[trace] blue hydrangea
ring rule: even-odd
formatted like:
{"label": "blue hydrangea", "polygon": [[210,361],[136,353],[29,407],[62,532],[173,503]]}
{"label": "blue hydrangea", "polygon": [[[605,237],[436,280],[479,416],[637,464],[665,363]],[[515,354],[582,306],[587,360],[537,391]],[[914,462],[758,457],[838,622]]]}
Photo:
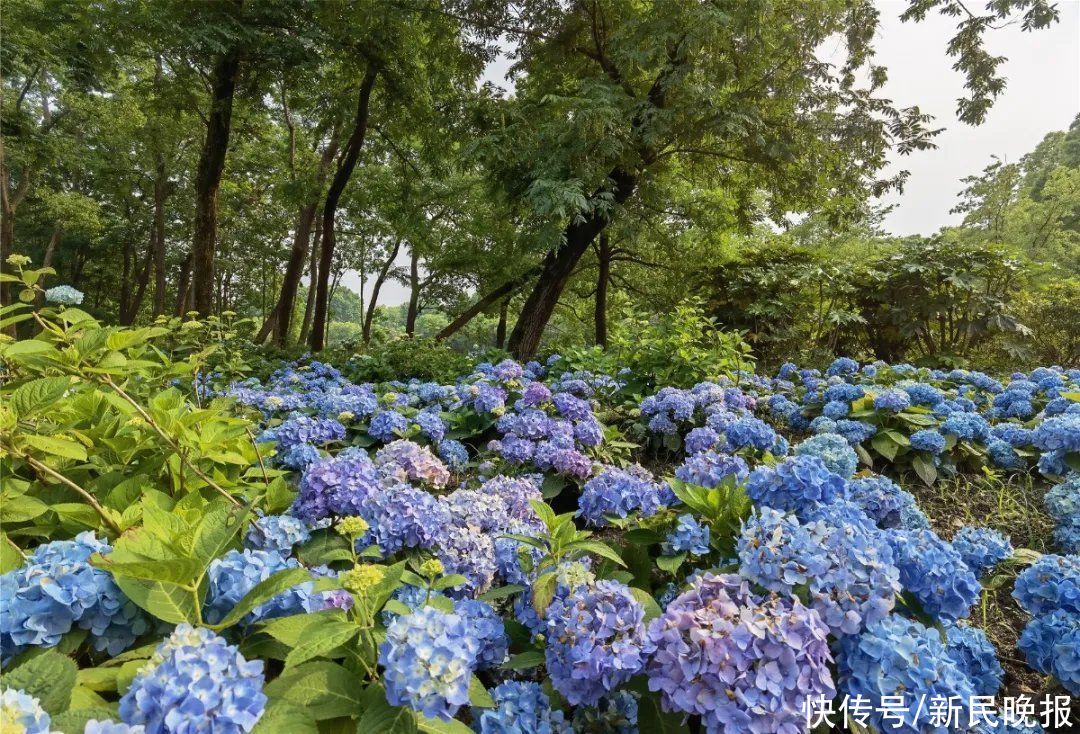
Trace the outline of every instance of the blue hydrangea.
{"label": "blue hydrangea", "polygon": [[1063,522],[1055,527],[1053,531],[1053,536],[1055,543],[1060,549],[1066,553],[1075,554],[1080,554],[1080,515],[1072,520]]}
{"label": "blue hydrangea", "polygon": [[1034,618],[1025,626],[1017,646],[1023,653],[1029,665],[1038,672],[1054,676],[1073,696],[1080,696],[1080,614],[1063,609],[1058,609]]}
{"label": "blue hydrangea", "polygon": [[490,691],[496,705],[493,709],[478,709],[478,721],[475,728],[478,734],[570,734],[571,728],[561,711],[553,710],[548,697],[537,682],[506,681]]}
{"label": "blue hydrangea", "polygon": [[141,725],[130,725],[120,722],[115,722],[111,720],[104,720],[90,719],[86,724],[82,734],[145,734],[145,727]]}
{"label": "blue hydrangea", "polygon": [[[971,682],[950,655],[937,630],[927,628],[917,622],[891,614],[872,625],[859,635],[841,639],[838,663],[840,692],[849,697],[860,696],[868,700],[870,723],[880,731],[920,734],[943,729],[931,726],[928,702],[937,697],[968,702],[974,694]],[[884,696],[892,696],[903,705],[889,707],[902,712],[902,721],[898,726],[895,718],[884,719],[882,705]]]}
{"label": "blue hydrangea", "polygon": [[580,586],[565,597],[556,596],[547,610],[547,633],[546,664],[553,686],[573,705],[596,705],[600,698],[617,688],[643,669],[649,650],[646,645],[643,607],[632,595],[628,587],[616,581],[604,580],[591,585]]}
{"label": "blue hydrangea", "polygon": [[842,401],[834,400],[826,403],[822,409],[822,415],[827,418],[834,420],[845,418],[850,412],[850,407],[848,403]]}
{"label": "blue hydrangea", "polygon": [[898,527],[907,530],[928,530],[931,528],[929,520],[919,507],[914,496],[905,490],[899,490],[899,497],[901,502],[900,513],[900,523]]}
{"label": "blue hydrangea", "polygon": [[579,706],[574,712],[572,723],[573,731],[579,734],[601,733],[606,734],[639,734],[638,719],[638,699],[635,693],[623,690],[615,692],[605,697],[594,707]]}
{"label": "blue hydrangea", "polygon": [[753,502],[782,510],[792,510],[808,502],[829,503],[845,494],[846,484],[843,478],[831,472],[822,460],[815,456],[803,456],[788,457],[774,467],[762,466],[756,469],[750,474],[746,487],[747,493]]}
{"label": "blue hydrangea", "polygon": [[469,701],[468,690],[480,646],[463,615],[445,612],[431,606],[424,606],[410,614],[398,616],[387,628],[386,637],[379,647],[379,663],[385,670],[383,678],[388,700],[392,705],[409,707],[431,718],[448,720]]}
{"label": "blue hydrangea", "polygon": [[298,495],[289,513],[312,525],[326,518],[362,515],[370,496],[381,491],[383,476],[364,451],[357,449],[347,449],[334,457],[320,460],[309,466],[301,478]]}
{"label": "blue hydrangea", "polygon": [[827,404],[830,402],[840,402],[846,405],[864,396],[865,392],[864,387],[843,382],[828,386],[823,393],[823,398]]}
{"label": "blue hydrangea", "polygon": [[467,627],[479,643],[475,664],[477,671],[497,667],[507,660],[509,642],[502,619],[488,602],[471,599],[465,599],[455,603],[454,611],[465,619]]}
{"label": "blue hydrangea", "polygon": [[947,638],[947,650],[949,655],[961,670],[971,681],[975,694],[981,696],[996,696],[1001,687],[1004,672],[997,658],[996,650],[984,631],[978,628],[964,624],[947,623],[945,627]]}
{"label": "blue hydrangea", "polygon": [[687,553],[691,555],[704,555],[709,552],[710,532],[708,527],[700,523],[690,514],[684,514],[678,517],[676,526],[668,535],[663,545],[663,552],[668,555],[674,555],[680,553]]}
{"label": "blue hydrangea", "polygon": [[1038,448],[1044,451],[1051,451],[1062,450],[1068,452],[1080,452],[1080,414],[1067,413],[1045,419],[1034,431],[1032,437],[1032,443]]}
{"label": "blue hydrangea", "polygon": [[914,383],[909,385],[905,385],[903,388],[908,395],[913,405],[926,406],[931,407],[935,406],[944,400],[944,394],[937,388],[931,385],[924,383]]}
{"label": "blue hydrangea", "polygon": [[749,475],[749,467],[742,457],[719,453],[711,450],[689,456],[675,472],[676,478],[686,483],[713,489],[727,478],[733,476],[735,483],[743,483]]}
{"label": "blue hydrangea", "polygon": [[827,641],[827,629],[816,612],[806,608],[796,599],[780,596],[760,597],[751,593],[747,582],[737,576],[706,573],[694,580],[690,588],[669,604],[663,615],[650,623],[647,639],[656,649],[647,666],[649,689],[660,692],[665,710],[701,716],[706,731],[788,732],[804,730],[807,702],[822,696],[831,699],[835,692],[829,666],[832,660]]}
{"label": "blue hydrangea", "polygon": [[301,519],[288,515],[273,515],[259,517],[251,523],[245,538],[245,546],[254,550],[274,551],[286,556],[290,555],[294,546],[307,542],[310,538],[310,532]]}
{"label": "blue hydrangea", "polygon": [[1025,428],[1018,424],[1014,423],[1000,423],[992,427],[992,434],[994,437],[1004,441],[1015,448],[1019,448],[1031,445],[1033,434],[1032,430]]}
{"label": "blue hydrangea", "polygon": [[843,438],[835,434],[820,434],[807,439],[795,447],[795,455],[816,456],[824,462],[828,470],[845,479],[849,479],[854,475],[858,462],[858,455]]}
{"label": "blue hydrangea", "polygon": [[899,412],[910,406],[911,400],[907,392],[896,389],[892,389],[881,392],[873,397],[873,407],[877,410],[895,412]]}
{"label": "blue hydrangea", "polygon": [[585,484],[581,492],[577,516],[584,517],[587,523],[595,527],[602,527],[608,525],[607,514],[624,518],[631,512],[638,511],[642,517],[648,517],[657,513],[663,506],[660,488],[648,471],[637,465],[626,469],[607,467]]}
{"label": "blue hydrangea", "polygon": [[942,454],[946,448],[946,440],[944,435],[935,429],[924,429],[911,434],[910,439],[911,449],[928,452],[936,456]]}
{"label": "blue hydrangea", "polygon": [[1080,474],[1072,473],[1067,478],[1050,489],[1044,497],[1044,504],[1049,515],[1060,523],[1080,518]]}
{"label": "blue hydrangea", "polygon": [[37,699],[23,691],[12,688],[4,688],[0,694],[0,731],[7,732],[29,734],[52,734],[51,723],[51,717],[44,710]]}
{"label": "blue hydrangea", "polygon": [[469,454],[467,449],[464,444],[459,441],[451,439],[445,439],[438,443],[438,455],[445,463],[450,470],[455,471],[460,471],[464,469],[468,462],[469,458]]}
{"label": "blue hydrangea", "polygon": [[73,287],[68,285],[60,285],[46,289],[45,294],[45,298],[47,302],[54,303],[61,305],[78,305],[82,303],[84,299],[84,293]]}
{"label": "blue hydrangea", "polygon": [[159,645],[149,663],[138,672],[119,704],[119,713],[125,723],[144,726],[146,734],[185,734],[198,731],[210,731],[234,734],[251,731],[263,713],[267,699],[263,691],[263,662],[259,660],[248,661],[221,637],[204,628],[195,628],[185,623],[176,627],[171,636]]}
{"label": "blue hydrangea", "polygon": [[990,433],[990,426],[982,416],[976,413],[964,412],[953,412],[947,416],[940,426],[940,430],[943,434],[956,436],[959,440],[963,440],[984,443],[988,440]]}
{"label": "blue hydrangea", "polygon": [[296,471],[302,471],[315,462],[321,459],[322,455],[317,448],[309,444],[297,444],[276,455],[276,461],[283,467]]}
{"label": "blue hydrangea", "polygon": [[685,437],[684,444],[686,452],[691,455],[703,452],[714,448],[720,439],[720,435],[713,429],[706,426],[692,429]]}
{"label": "blue hydrangea", "polygon": [[872,424],[862,421],[845,419],[836,421],[833,429],[828,432],[833,432],[843,437],[853,446],[857,445],[873,437],[877,433],[877,428]]}
{"label": "blue hydrangea", "polygon": [[893,482],[884,476],[875,475],[856,479],[848,484],[848,498],[862,508],[865,513],[874,520],[878,527],[885,529],[899,527],[901,523],[901,509],[904,504],[900,488]]}
{"label": "blue hydrangea", "polygon": [[770,425],[759,419],[751,417],[746,417],[733,422],[725,429],[726,450],[733,453],[742,449],[754,449],[758,451],[769,451],[777,442],[777,435]]}
{"label": "blue hydrangea", "polygon": [[453,523],[443,528],[438,538],[436,555],[443,564],[447,573],[463,575],[466,579],[465,583],[453,589],[452,595],[459,596],[465,594],[474,596],[484,593],[491,588],[497,569],[497,558],[494,539],[492,535],[482,531],[476,526]]}
{"label": "blue hydrangea", "polygon": [[856,360],[846,357],[839,357],[830,364],[825,373],[827,377],[853,375],[859,371],[859,365]]}
{"label": "blue hydrangea", "polygon": [[274,441],[279,456],[286,454],[291,449],[301,444],[309,444],[313,446],[322,446],[329,443],[344,440],[346,433],[345,426],[335,419],[327,418],[318,418],[302,415],[289,418],[279,425],[264,431],[257,438],[258,442]]}
{"label": "blue hydrangea", "polygon": [[1080,556],[1044,555],[1017,576],[1014,587],[1013,596],[1020,605],[1031,614],[1036,615],[1060,609],[1075,614],[1080,614]]}
{"label": "blue hydrangea", "polygon": [[409,420],[403,415],[395,411],[383,410],[376,413],[372,418],[368,427],[368,433],[378,441],[389,442],[401,437],[407,433],[409,426]]}
{"label": "blue hydrangea", "polygon": [[[221,621],[244,596],[259,583],[283,570],[300,567],[295,558],[288,558],[277,552],[246,549],[242,551],[232,550],[211,562],[208,570],[209,588],[203,611],[206,621],[215,624]],[[310,611],[310,585],[305,584],[291,589],[278,595],[258,606],[243,619],[244,623],[248,624],[267,619]]]}
{"label": "blue hydrangea", "polygon": [[27,558],[25,564],[0,576],[0,643],[4,662],[29,647],[52,647],[58,644],[63,636],[76,627],[88,630],[95,648],[115,656],[133,644],[137,637],[149,631],[151,623],[148,617],[120,591],[107,571],[92,567],[88,559],[95,553],[108,554],[112,548],[88,530],[69,541],[55,541],[38,546]]}
{"label": "blue hydrangea", "polygon": [[930,530],[888,530],[888,536],[893,549],[902,587],[918,601],[924,611],[935,619],[951,621],[967,617],[981,594],[981,587],[973,572],[965,565],[958,551]]}
{"label": "blue hydrangea", "polygon": [[1017,453],[1013,446],[1006,442],[998,439],[991,439],[987,447],[988,452],[992,464],[998,468],[1015,471],[1019,471],[1025,469],[1027,465],[1026,461]]}
{"label": "blue hydrangea", "polygon": [[804,523],[764,506],[746,523],[738,543],[740,573],[746,578],[771,591],[793,594],[796,587],[808,586],[810,607],[817,612],[835,635],[852,634],[887,615],[893,607],[900,588],[891,550],[868,520],[828,522],[824,517]]}
{"label": "blue hydrangea", "polygon": [[437,546],[450,522],[449,511],[434,496],[423,490],[409,485],[398,485],[386,487],[370,495],[361,515],[372,527],[364,541],[365,544],[375,543],[385,555],[392,555],[404,548],[432,548]]}
{"label": "blue hydrangea", "polygon": [[992,570],[998,564],[1011,556],[1013,552],[1013,548],[1008,537],[997,531],[983,527],[965,526],[956,533],[952,541],[952,546],[960,555],[964,562],[976,575],[981,577]]}
{"label": "blue hydrangea", "polygon": [[419,427],[422,435],[434,444],[438,444],[445,436],[446,430],[446,426],[437,412],[425,410],[418,413],[412,418],[412,423]]}

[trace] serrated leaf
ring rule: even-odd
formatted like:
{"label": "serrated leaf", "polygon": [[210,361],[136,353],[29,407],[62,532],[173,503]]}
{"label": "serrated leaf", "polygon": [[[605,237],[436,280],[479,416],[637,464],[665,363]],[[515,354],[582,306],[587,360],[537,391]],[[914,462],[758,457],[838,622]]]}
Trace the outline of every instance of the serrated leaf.
{"label": "serrated leaf", "polygon": [[16,388],[11,395],[9,404],[20,418],[25,417],[41,410],[52,404],[61,397],[71,385],[71,378],[64,376],[62,377],[47,377],[35,379]]}
{"label": "serrated leaf", "polygon": [[393,706],[387,701],[385,691],[380,684],[372,684],[364,693],[364,712],[357,725],[356,730],[358,734],[415,734],[417,727],[415,716],[410,709],[399,706]]}
{"label": "serrated leaf", "polygon": [[625,567],[626,565],[621,556],[613,548],[600,541],[585,540],[573,542],[566,549],[582,550],[602,557],[611,560],[621,566]]}
{"label": "serrated leaf", "polygon": [[474,708],[495,708],[496,704],[494,700],[480,679],[475,674],[470,678],[469,691],[469,699],[470,705]]}
{"label": "serrated leaf", "polygon": [[508,669],[517,670],[537,667],[545,663],[545,658],[544,654],[538,651],[528,651],[512,655],[508,661],[504,663],[501,667]]}
{"label": "serrated leaf", "polygon": [[327,661],[315,661],[302,664],[284,673],[265,687],[265,693],[270,699],[284,701],[307,708],[317,721],[345,716],[356,716],[361,710],[360,693],[363,685],[359,676],[339,664]]}
{"label": "serrated leaf", "polygon": [[216,505],[212,507],[201,519],[195,529],[191,546],[191,555],[207,564],[224,553],[241,529],[249,511],[248,506],[236,506],[223,499]]}
{"label": "serrated leaf", "polygon": [[253,730],[251,734],[280,734],[284,732],[291,734],[318,734],[318,727],[314,716],[303,707],[286,701],[277,701],[266,708]]}
{"label": "serrated leaf", "polygon": [[524,591],[525,586],[511,584],[492,589],[476,597],[478,600],[490,602],[505,598]]}
{"label": "serrated leaf", "polygon": [[92,708],[83,708],[66,711],[52,717],[50,728],[66,734],[82,733],[87,723],[91,720],[103,721],[108,720],[118,720],[118,713],[113,708],[103,707],[96,707]]}
{"label": "serrated leaf", "polygon": [[47,454],[80,461],[85,461],[87,457],[86,449],[82,444],[66,439],[53,436],[46,436],[34,434],[28,434],[21,437],[24,443]]}
{"label": "serrated leaf", "polygon": [[347,622],[330,621],[317,627],[313,634],[295,647],[287,656],[285,662],[285,668],[289,669],[309,660],[326,654],[338,647],[346,644],[358,634],[359,628],[354,624]]}
{"label": "serrated leaf", "polygon": [[311,580],[310,572],[303,568],[290,568],[278,572],[254,586],[217,625],[208,625],[214,629],[223,629],[238,623],[254,609],[275,596],[303,583]]}
{"label": "serrated leaf", "polygon": [[635,587],[629,587],[631,595],[643,606],[644,612],[644,621],[648,622],[662,615],[663,611],[656,600],[645,590]]}
{"label": "serrated leaf", "polygon": [[[417,713],[416,718],[418,729],[426,734],[474,734],[473,730],[461,721],[454,719],[446,721],[439,719],[429,718]],[[361,734],[360,729],[357,734]]]}
{"label": "serrated leaf", "polygon": [[657,567],[666,572],[674,574],[683,563],[687,557],[686,553],[681,553],[674,556],[660,556],[656,558],[656,563]]}
{"label": "serrated leaf", "polygon": [[75,662],[53,650],[46,650],[4,674],[4,687],[22,690],[37,699],[44,710],[51,715],[59,714],[68,708],[76,681],[77,669]]}

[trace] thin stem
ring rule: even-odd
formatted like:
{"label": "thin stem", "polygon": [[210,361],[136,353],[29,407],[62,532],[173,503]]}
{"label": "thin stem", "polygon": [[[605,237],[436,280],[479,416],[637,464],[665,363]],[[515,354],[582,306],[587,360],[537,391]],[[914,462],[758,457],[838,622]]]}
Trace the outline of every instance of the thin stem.
{"label": "thin stem", "polygon": [[249,427],[245,427],[245,429],[256,453],[263,476],[264,484],[269,485],[269,481],[267,472],[263,457],[253,434]]}
{"label": "thin stem", "polygon": [[6,542],[25,560],[27,557],[20,547],[8,536],[5,533],[3,536]]}
{"label": "thin stem", "polygon": [[137,401],[136,401],[121,388],[107,375],[103,375],[101,379],[128,403],[133,406],[140,415],[177,453],[182,463],[213,489],[222,495],[236,506],[243,506],[240,502],[190,461],[175,440],[165,432]]}
{"label": "thin stem", "polygon": [[19,454],[35,469],[48,475],[80,494],[101,517],[106,524],[119,536],[122,532],[120,528],[112,518],[108,515],[106,511],[89,492],[58,472],[47,465],[30,456],[23,454]]}

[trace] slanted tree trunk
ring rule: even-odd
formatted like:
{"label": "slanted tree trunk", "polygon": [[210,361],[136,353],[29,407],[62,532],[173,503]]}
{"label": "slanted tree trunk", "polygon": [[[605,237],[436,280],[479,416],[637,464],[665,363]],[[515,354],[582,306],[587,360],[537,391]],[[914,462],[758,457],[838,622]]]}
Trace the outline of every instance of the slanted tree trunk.
{"label": "slanted tree trunk", "polygon": [[377,67],[370,62],[360,85],[352,132],[339,160],[335,173],[326,196],[322,217],[323,239],[320,258],[310,344],[312,351],[320,351],[324,346],[328,318],[329,296],[329,280],[336,243],[335,216],[341,196],[356,166],[365,138],[368,120],[370,99],[378,73]]}
{"label": "slanted tree trunk", "polygon": [[[42,269],[51,267],[63,233],[63,227],[61,222],[57,221],[46,247],[41,264]],[[40,291],[36,294],[35,303],[35,307],[39,309],[44,305],[44,293]]]}
{"label": "slanted tree trunk", "polygon": [[[595,209],[586,219],[570,223],[564,231],[563,244],[557,249],[548,252],[543,263],[543,269],[536,284],[523,305],[509,340],[509,351],[521,360],[531,359],[536,353],[544,331],[578,261],[609,222],[606,212]],[[624,204],[634,192],[638,177],[620,168],[616,168],[608,175],[613,184],[612,199],[615,205]]]}
{"label": "slanted tree trunk", "polygon": [[153,249],[148,249],[143,264],[138,273],[138,278],[135,292],[131,299],[130,303],[125,307],[120,319],[121,325],[129,325],[134,323],[143,302],[147,288],[154,255]]}
{"label": "slanted tree trunk", "polygon": [[302,344],[307,343],[314,308],[315,292],[315,285],[318,275],[318,262],[319,250],[322,237],[322,221],[320,217],[315,224],[315,232],[312,244],[309,268],[309,282],[302,322],[297,343]]}
{"label": "slanted tree trunk", "polygon": [[[207,121],[207,128],[198,163],[195,184],[196,206],[192,247],[193,279],[192,286],[195,308],[204,318],[214,311],[215,285],[214,267],[217,235],[217,198],[230,137],[231,118],[234,94],[240,66],[240,50],[234,46],[222,54],[215,64],[211,79],[211,103]],[[234,0],[238,11],[243,0]]]}
{"label": "slanted tree trunk", "polygon": [[372,293],[366,310],[362,327],[362,338],[365,343],[369,342],[375,309],[377,305],[379,293],[400,250],[401,239],[397,238],[387,258],[383,264],[373,284]]}
{"label": "slanted tree trunk", "polygon": [[414,247],[411,252],[409,280],[410,282],[410,298],[408,304],[407,315],[405,329],[407,335],[411,336],[415,333],[416,322],[419,310],[419,303],[421,284],[419,277],[419,256]]}
{"label": "slanted tree trunk", "polygon": [[505,346],[509,305],[511,298],[509,294],[502,302],[500,306],[499,317],[497,325],[495,338],[497,347],[502,350]]}
{"label": "slanted tree trunk", "polygon": [[443,340],[454,334],[466,325],[474,318],[501,298],[510,296],[541,271],[541,266],[536,266],[517,277],[508,281],[481,298],[460,314],[454,320],[435,335],[435,340]]}
{"label": "slanted tree trunk", "polygon": [[607,345],[607,296],[610,277],[611,257],[611,251],[608,234],[602,231],[598,240],[598,277],[596,286],[594,319],[595,331],[595,343],[599,346],[606,349]]}

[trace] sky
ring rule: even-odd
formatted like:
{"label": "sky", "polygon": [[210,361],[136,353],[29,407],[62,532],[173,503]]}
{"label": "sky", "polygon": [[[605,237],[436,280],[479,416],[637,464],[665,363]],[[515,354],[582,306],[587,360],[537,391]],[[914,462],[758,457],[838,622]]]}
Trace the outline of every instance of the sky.
{"label": "sky", "polygon": [[[881,93],[901,106],[917,105],[935,118],[934,126],[946,128],[935,140],[938,148],[893,158],[893,170],[907,170],[911,173],[902,195],[893,194],[882,201],[895,207],[884,219],[885,230],[894,235],[932,234],[942,227],[959,223],[961,217],[949,213],[962,187],[961,178],[978,173],[997,156],[1011,163],[1033,149],[1049,131],[1065,130],[1080,111],[1080,0],[1059,0],[1060,22],[1044,30],[1026,33],[1016,25],[989,31],[986,38],[988,52],[1008,58],[1002,68],[1009,83],[981,126],[971,127],[955,118],[956,100],[963,95],[963,76],[952,69],[953,60],[945,52],[958,20],[934,14],[919,24],[898,20],[909,0],[878,0],[882,21],[876,38],[877,62],[888,68],[889,78]],[[408,300],[408,289],[397,283],[387,283],[379,294],[382,305],[397,305]],[[508,63],[502,58],[488,67],[483,78],[505,88],[513,86],[503,78]],[[355,272],[343,278],[345,285],[359,292],[360,280]],[[403,252],[398,264],[407,265],[407,255]]]}

